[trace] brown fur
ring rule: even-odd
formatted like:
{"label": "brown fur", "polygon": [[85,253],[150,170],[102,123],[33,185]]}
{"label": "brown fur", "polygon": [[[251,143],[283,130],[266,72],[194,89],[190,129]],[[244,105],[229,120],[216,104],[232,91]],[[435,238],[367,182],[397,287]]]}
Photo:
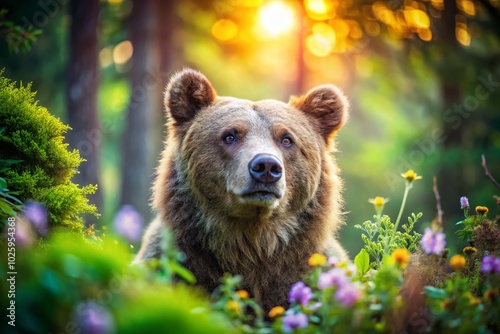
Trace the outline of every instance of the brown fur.
{"label": "brown fur", "polygon": [[[338,168],[330,154],[334,149],[333,135],[345,123],[347,116],[347,102],[341,92],[332,85],[321,86],[308,92],[305,96],[293,98],[288,104],[273,100],[255,102],[227,97],[218,97],[207,79],[198,72],[187,69],[173,76],[167,88],[165,103],[169,116],[169,136],[158,169],[158,176],[154,185],[153,206],[158,215],[146,233],[136,261],[161,256],[162,231],[166,226],[171,229],[178,248],[186,254],[185,266],[195,274],[199,285],[210,291],[219,285],[220,279],[225,272],[241,275],[243,279],[242,288],[248,290],[266,310],[277,305],[286,305],[286,297],[291,284],[300,280],[308,270],[307,259],[314,253],[330,253],[345,259],[347,255],[335,238],[337,230],[341,224],[342,186]],[[262,203],[249,202],[243,195],[248,187],[256,187],[248,172],[248,163],[257,154],[273,154],[283,165],[283,177],[271,186],[277,195],[275,199]],[[238,140],[230,145],[221,141],[227,133],[234,134]],[[293,141],[292,147],[281,146],[281,138],[289,135]]]}

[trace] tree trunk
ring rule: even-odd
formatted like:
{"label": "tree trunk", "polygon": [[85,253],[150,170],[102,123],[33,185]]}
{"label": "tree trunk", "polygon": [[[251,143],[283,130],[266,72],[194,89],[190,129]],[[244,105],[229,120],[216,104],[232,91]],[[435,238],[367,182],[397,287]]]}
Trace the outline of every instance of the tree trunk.
{"label": "tree trunk", "polygon": [[[455,0],[445,0],[441,19],[437,23],[438,38],[443,44],[443,59],[448,59],[438,66],[439,75],[441,82],[441,94],[444,109],[440,111],[439,117],[443,119],[443,114],[446,110],[453,109],[455,104],[461,104],[462,94],[460,84],[462,80],[461,75],[463,75],[462,66],[460,59],[457,55],[461,55],[462,50],[457,41],[455,34],[455,21],[458,11]],[[456,210],[459,197],[463,196],[465,187],[464,176],[464,166],[449,166],[449,158],[439,164],[441,169],[438,174],[437,181],[441,189],[446,189],[447,195],[442,197],[442,206],[444,213],[450,214]],[[444,151],[449,151],[461,146],[464,128],[456,128],[453,122],[443,121],[442,126],[445,140],[443,144]],[[447,221],[452,217],[448,215],[444,220]],[[452,227],[448,226],[449,233]],[[444,226],[445,230],[447,230],[447,226]]]}
{"label": "tree trunk", "polygon": [[[88,161],[81,163],[79,170],[80,174],[75,175],[74,182],[81,185],[94,184],[99,184],[100,148],[103,136],[99,126],[97,107],[98,71],[97,63],[98,45],[98,34],[99,0],[78,1],[74,0],[69,3],[70,28],[69,39],[69,55],[67,73],[67,84],[66,99],[69,125],[74,129],[68,133],[68,139],[71,147],[78,149],[82,157]],[[90,202],[96,205],[99,210],[102,206],[102,194],[100,189],[96,193],[88,196]],[[86,217],[87,224],[95,223],[95,217],[90,216]]]}
{"label": "tree trunk", "polygon": [[144,218],[149,219],[151,215],[148,204],[150,193],[150,182],[153,170],[149,168],[148,160],[150,147],[149,138],[148,115],[150,114],[151,106],[150,90],[155,87],[148,59],[149,55],[151,33],[154,22],[152,18],[152,0],[132,0],[133,7],[129,19],[130,40],[133,46],[132,67],[130,72],[131,96],[126,116],[126,124],[122,139],[122,175],[121,204],[131,204]]}
{"label": "tree trunk", "polygon": [[175,11],[177,4],[176,0],[165,1],[163,0],[154,0],[155,26],[155,42],[152,46],[153,55],[152,56],[153,72],[155,87],[151,92],[152,110],[149,118],[150,134],[150,155],[149,159],[150,165],[150,169],[154,169],[158,162],[159,156],[164,147],[165,134],[166,130],[166,122],[165,109],[163,104],[164,94],[167,82],[172,70],[173,54],[173,35],[178,23]]}

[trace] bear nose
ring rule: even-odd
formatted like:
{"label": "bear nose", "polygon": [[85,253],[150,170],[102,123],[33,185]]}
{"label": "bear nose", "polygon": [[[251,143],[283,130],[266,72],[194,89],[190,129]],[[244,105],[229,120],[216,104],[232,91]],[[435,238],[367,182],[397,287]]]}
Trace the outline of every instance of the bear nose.
{"label": "bear nose", "polygon": [[267,184],[275,183],[281,178],[282,174],[282,165],[280,161],[274,156],[269,154],[257,154],[249,163],[249,172],[251,176],[255,181]]}

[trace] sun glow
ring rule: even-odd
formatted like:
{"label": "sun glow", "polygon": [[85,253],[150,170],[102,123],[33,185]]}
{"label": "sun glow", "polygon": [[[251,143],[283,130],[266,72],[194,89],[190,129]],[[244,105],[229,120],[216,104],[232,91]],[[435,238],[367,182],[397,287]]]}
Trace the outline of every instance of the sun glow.
{"label": "sun glow", "polygon": [[277,36],[286,32],[292,29],[295,24],[295,15],[293,9],[289,6],[282,2],[275,1],[277,2],[271,2],[265,5],[259,9],[258,15],[258,19],[260,26],[262,26],[266,32],[273,36]]}

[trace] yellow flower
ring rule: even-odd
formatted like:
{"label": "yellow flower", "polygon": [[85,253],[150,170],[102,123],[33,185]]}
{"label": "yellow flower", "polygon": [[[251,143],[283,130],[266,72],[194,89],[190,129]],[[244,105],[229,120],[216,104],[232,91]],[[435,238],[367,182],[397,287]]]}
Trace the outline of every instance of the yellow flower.
{"label": "yellow flower", "polygon": [[408,170],[406,173],[402,174],[401,174],[403,178],[405,178],[408,183],[412,183],[414,181],[422,178],[422,177],[417,175],[413,170]]}
{"label": "yellow flower", "polygon": [[226,307],[227,309],[234,312],[239,313],[241,308],[239,304],[235,301],[232,300],[227,302]]}
{"label": "yellow flower", "polygon": [[477,250],[475,247],[469,246],[467,246],[463,248],[463,253],[467,255],[470,255],[478,251]]}
{"label": "yellow flower", "polygon": [[368,202],[373,204],[378,215],[381,215],[384,205],[390,200],[388,198],[384,198],[380,196],[378,196],[376,197],[368,200]]}
{"label": "yellow flower", "polygon": [[460,270],[464,268],[466,264],[466,260],[464,256],[460,255],[457,254],[457,255],[452,256],[449,261],[450,264],[452,268],[456,271]]}
{"label": "yellow flower", "polygon": [[245,290],[238,290],[236,293],[240,299],[244,300],[249,298],[249,295],[247,291]]}
{"label": "yellow flower", "polygon": [[489,209],[487,207],[483,206],[476,206],[475,211],[479,214],[486,215],[484,214],[488,213]]}
{"label": "yellow flower", "polygon": [[310,257],[308,262],[309,266],[314,266],[312,267],[320,266],[326,262],[327,260],[326,256],[322,254],[316,253]]}
{"label": "yellow flower", "polygon": [[396,263],[397,263],[400,268],[405,268],[407,265],[409,261],[410,256],[410,252],[406,249],[404,248],[400,248],[395,250],[392,252],[392,257]]}
{"label": "yellow flower", "polygon": [[466,293],[466,294],[469,299],[469,301],[470,305],[475,306],[480,305],[481,303],[481,299],[475,296],[470,292],[470,291]]}
{"label": "yellow flower", "polygon": [[489,289],[484,292],[484,299],[493,301],[497,299],[500,295],[500,292],[498,288],[492,288],[494,289]]}
{"label": "yellow flower", "polygon": [[280,306],[275,306],[269,311],[268,316],[271,318],[273,318],[284,314],[285,310],[284,307]]}
{"label": "yellow flower", "polygon": [[382,206],[386,204],[389,200],[389,199],[381,197],[382,196],[378,196],[372,199],[369,199],[368,201],[376,206]]}

